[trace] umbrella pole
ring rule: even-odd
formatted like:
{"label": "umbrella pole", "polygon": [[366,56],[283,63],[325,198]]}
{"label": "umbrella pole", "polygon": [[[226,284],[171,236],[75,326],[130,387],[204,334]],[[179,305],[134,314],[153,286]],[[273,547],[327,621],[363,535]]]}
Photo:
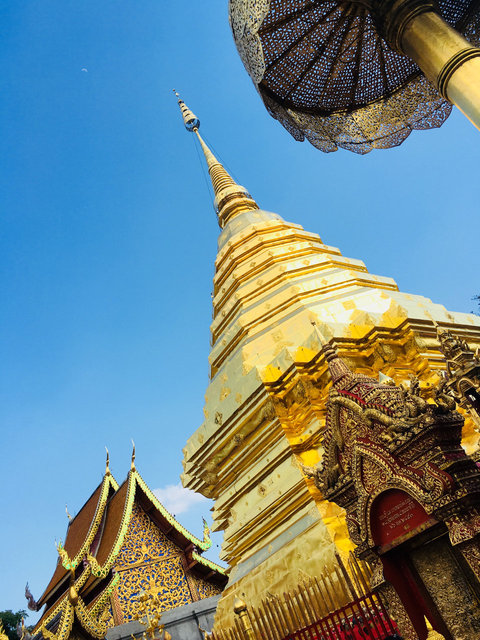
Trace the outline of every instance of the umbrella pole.
{"label": "umbrella pole", "polygon": [[434,11],[428,10],[403,22],[396,34],[396,42],[403,53],[415,61],[425,74],[436,86],[441,95],[459,108],[476,127],[480,129],[480,49],[471,45],[465,38],[447,23]]}

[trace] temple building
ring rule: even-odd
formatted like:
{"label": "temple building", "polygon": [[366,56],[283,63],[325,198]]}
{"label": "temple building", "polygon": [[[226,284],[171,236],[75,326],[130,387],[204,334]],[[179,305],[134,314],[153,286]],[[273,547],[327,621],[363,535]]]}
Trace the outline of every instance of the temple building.
{"label": "temple building", "polygon": [[[318,575],[352,548],[342,510],[324,497],[304,468],[315,467],[322,458],[326,402],[330,381],[318,331],[335,346],[352,371],[404,385],[419,384],[427,397],[441,378],[446,365],[437,336],[437,327],[450,331],[474,351],[480,346],[480,316],[453,312],[425,297],[401,292],[392,278],[370,274],[361,260],[344,257],[338,249],[323,243],[319,236],[260,208],[246,189],[235,182],[199,136],[199,119],[178,99],[185,126],[197,136],[204,152],[213,188],[220,231],[215,268],[210,363],[210,383],[206,392],[205,419],[184,447],[183,485],[214,499],[214,529],[225,531],[221,556],[231,567],[228,584],[222,595],[215,619],[215,629],[233,626],[233,602],[236,594],[255,607],[262,598],[281,594],[311,576]],[[462,443],[468,454],[477,452],[479,436],[474,421],[466,412]]]}
{"label": "temple building", "polygon": [[45,605],[45,610],[31,635],[37,640],[66,640],[70,638],[104,638],[109,628],[144,617],[145,613],[153,616],[219,594],[227,582],[224,569],[201,556],[211,545],[208,528],[204,523],[204,539],[200,540],[184,528],[161,504],[146,484],[136,469],[132,455],[132,465],[126,479],[120,486],[111,474],[108,464],[102,481],[74,518],[70,519],[64,544],[58,545],[59,559],[53,575],[40,598],[35,602],[28,590],[29,608],[38,610]]}

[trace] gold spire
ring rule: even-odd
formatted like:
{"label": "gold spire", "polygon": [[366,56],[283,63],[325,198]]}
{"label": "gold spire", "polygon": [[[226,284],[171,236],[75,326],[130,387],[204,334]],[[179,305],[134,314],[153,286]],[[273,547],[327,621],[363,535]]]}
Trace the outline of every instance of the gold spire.
{"label": "gold spire", "polygon": [[215,201],[214,203],[217,214],[220,227],[224,227],[227,222],[237,214],[245,212],[259,209],[257,204],[243,186],[237,184],[223,166],[217,159],[204,141],[199,132],[200,121],[195,115],[185,104],[180,98],[178,93],[174,89],[182,115],[186,129],[196,134],[204,153],[215,196]]}

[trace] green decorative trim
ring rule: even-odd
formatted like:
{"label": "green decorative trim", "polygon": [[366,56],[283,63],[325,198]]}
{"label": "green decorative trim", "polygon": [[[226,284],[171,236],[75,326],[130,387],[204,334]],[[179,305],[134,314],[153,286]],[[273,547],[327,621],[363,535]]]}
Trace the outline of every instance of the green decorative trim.
{"label": "green decorative trim", "polygon": [[[74,609],[67,597],[65,597],[48,618],[44,620],[40,620],[34,632],[40,632],[45,640],[66,640],[70,634],[73,625],[74,617]],[[60,620],[56,632],[51,632],[46,628],[58,614],[61,614]]]}
{"label": "green decorative trim", "polygon": [[111,474],[107,473],[103,478],[101,491],[94,516],[85,540],[79,551],[73,559],[72,562],[75,567],[82,561],[87,554],[94,539],[102,520],[107,500],[110,487],[112,487],[115,491],[118,490],[118,484]]}
{"label": "green decorative trim", "polygon": [[[89,613],[82,599],[79,597],[76,605],[75,606],[75,613],[83,629],[92,636],[100,640],[106,636],[107,629],[107,625],[99,621],[96,621]],[[56,640],[63,640],[59,638]]]}
{"label": "green decorative trim", "polygon": [[154,505],[172,526],[181,533],[196,546],[204,551],[210,548],[212,544],[211,540],[209,536],[208,527],[204,526],[204,541],[201,540],[192,534],[186,529],[169,513],[150,489],[138,472],[135,472],[137,476],[137,480],[140,486],[145,493]]}
{"label": "green decorative trim", "polygon": [[116,572],[107,586],[94,602],[93,606],[89,609],[90,615],[96,617],[100,617],[103,613],[106,608],[110,605],[110,597],[120,581],[120,576]]}
{"label": "green decorative trim", "polygon": [[76,590],[77,590],[78,593],[83,586],[84,586],[91,574],[87,567],[83,572],[77,579],[74,584]]}
{"label": "green decorative trim", "polygon": [[58,614],[62,612],[68,602],[68,594],[64,594],[64,595],[58,604],[49,615],[48,617],[44,619],[42,618],[38,621],[36,627],[35,627],[32,635],[34,635],[40,631],[41,631],[41,627],[46,626],[53,621],[53,620]]}
{"label": "green decorative trim", "polygon": [[[120,527],[114,544],[103,566],[98,563],[94,557],[88,554],[87,559],[90,565],[92,573],[97,577],[106,577],[113,566],[117,555],[124,541],[130,521],[136,492],[136,485],[137,483],[154,506],[176,530],[180,532],[197,547],[203,551],[209,549],[212,543],[209,534],[208,526],[204,522],[204,539],[203,541],[192,534],[186,529],[166,510],[147,485],[136,469],[133,469],[129,472],[127,480],[128,484],[126,501]],[[200,563],[224,574],[226,573],[220,566],[207,560],[196,554]]]}
{"label": "green decorative trim", "polygon": [[[69,605],[68,592],[67,588],[58,604],[49,615],[46,619],[41,618],[37,623],[32,634],[34,635],[40,631],[42,626],[46,626],[63,610]],[[83,586],[84,586],[91,574],[91,570],[88,568],[81,573],[79,577],[75,580],[74,585],[76,591],[79,592]]]}
{"label": "green decorative trim", "polygon": [[127,532],[131,516],[132,509],[134,502],[136,486],[136,470],[131,470],[128,475],[128,479],[127,496],[119,530],[114,544],[102,568],[97,562],[97,566],[104,576],[105,576],[112,567],[115,561],[117,555],[122,545]]}
{"label": "green decorative trim", "polygon": [[193,559],[207,567],[222,574],[223,575],[227,575],[226,570],[222,567],[214,562],[202,557],[199,553],[193,552],[192,555]]}
{"label": "green decorative trim", "polygon": [[[89,612],[82,598],[78,596],[77,604],[73,605],[69,599],[68,590],[59,604],[49,616],[44,620],[40,620],[34,633],[41,632],[45,640],[67,640],[70,635],[74,620],[75,614],[81,625],[85,631],[98,640],[104,639],[107,631],[107,625],[95,618],[102,616],[101,615],[109,604],[109,599],[111,594],[116,587],[120,579],[118,574],[116,574],[99,597]],[[56,633],[51,632],[46,628],[59,614],[62,614],[59,623]],[[87,576],[91,573],[86,571]]]}
{"label": "green decorative trim", "polygon": [[74,611],[73,607],[69,601],[67,601],[61,622],[61,625],[57,631],[56,640],[66,640],[70,635],[74,620]]}
{"label": "green decorative trim", "polygon": [[92,575],[98,578],[106,578],[111,568],[106,564],[102,567],[97,561],[95,557],[88,553],[86,559],[90,567]]}

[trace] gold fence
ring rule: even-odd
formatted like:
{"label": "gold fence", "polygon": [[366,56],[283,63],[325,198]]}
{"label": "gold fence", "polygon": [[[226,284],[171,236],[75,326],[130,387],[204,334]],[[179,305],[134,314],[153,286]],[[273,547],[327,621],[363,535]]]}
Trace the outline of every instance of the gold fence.
{"label": "gold fence", "polygon": [[350,555],[347,568],[337,554],[337,563],[332,572],[306,579],[292,591],[278,595],[268,594],[257,607],[249,606],[237,597],[234,608],[236,614],[235,626],[227,629],[215,629],[210,636],[204,636],[213,640],[275,640],[328,638],[332,640],[341,637],[345,628],[352,628],[361,620],[363,624],[374,630],[370,637],[382,638],[394,631],[394,625],[389,619],[382,601],[378,595],[371,592],[370,585],[371,571],[367,564]]}

